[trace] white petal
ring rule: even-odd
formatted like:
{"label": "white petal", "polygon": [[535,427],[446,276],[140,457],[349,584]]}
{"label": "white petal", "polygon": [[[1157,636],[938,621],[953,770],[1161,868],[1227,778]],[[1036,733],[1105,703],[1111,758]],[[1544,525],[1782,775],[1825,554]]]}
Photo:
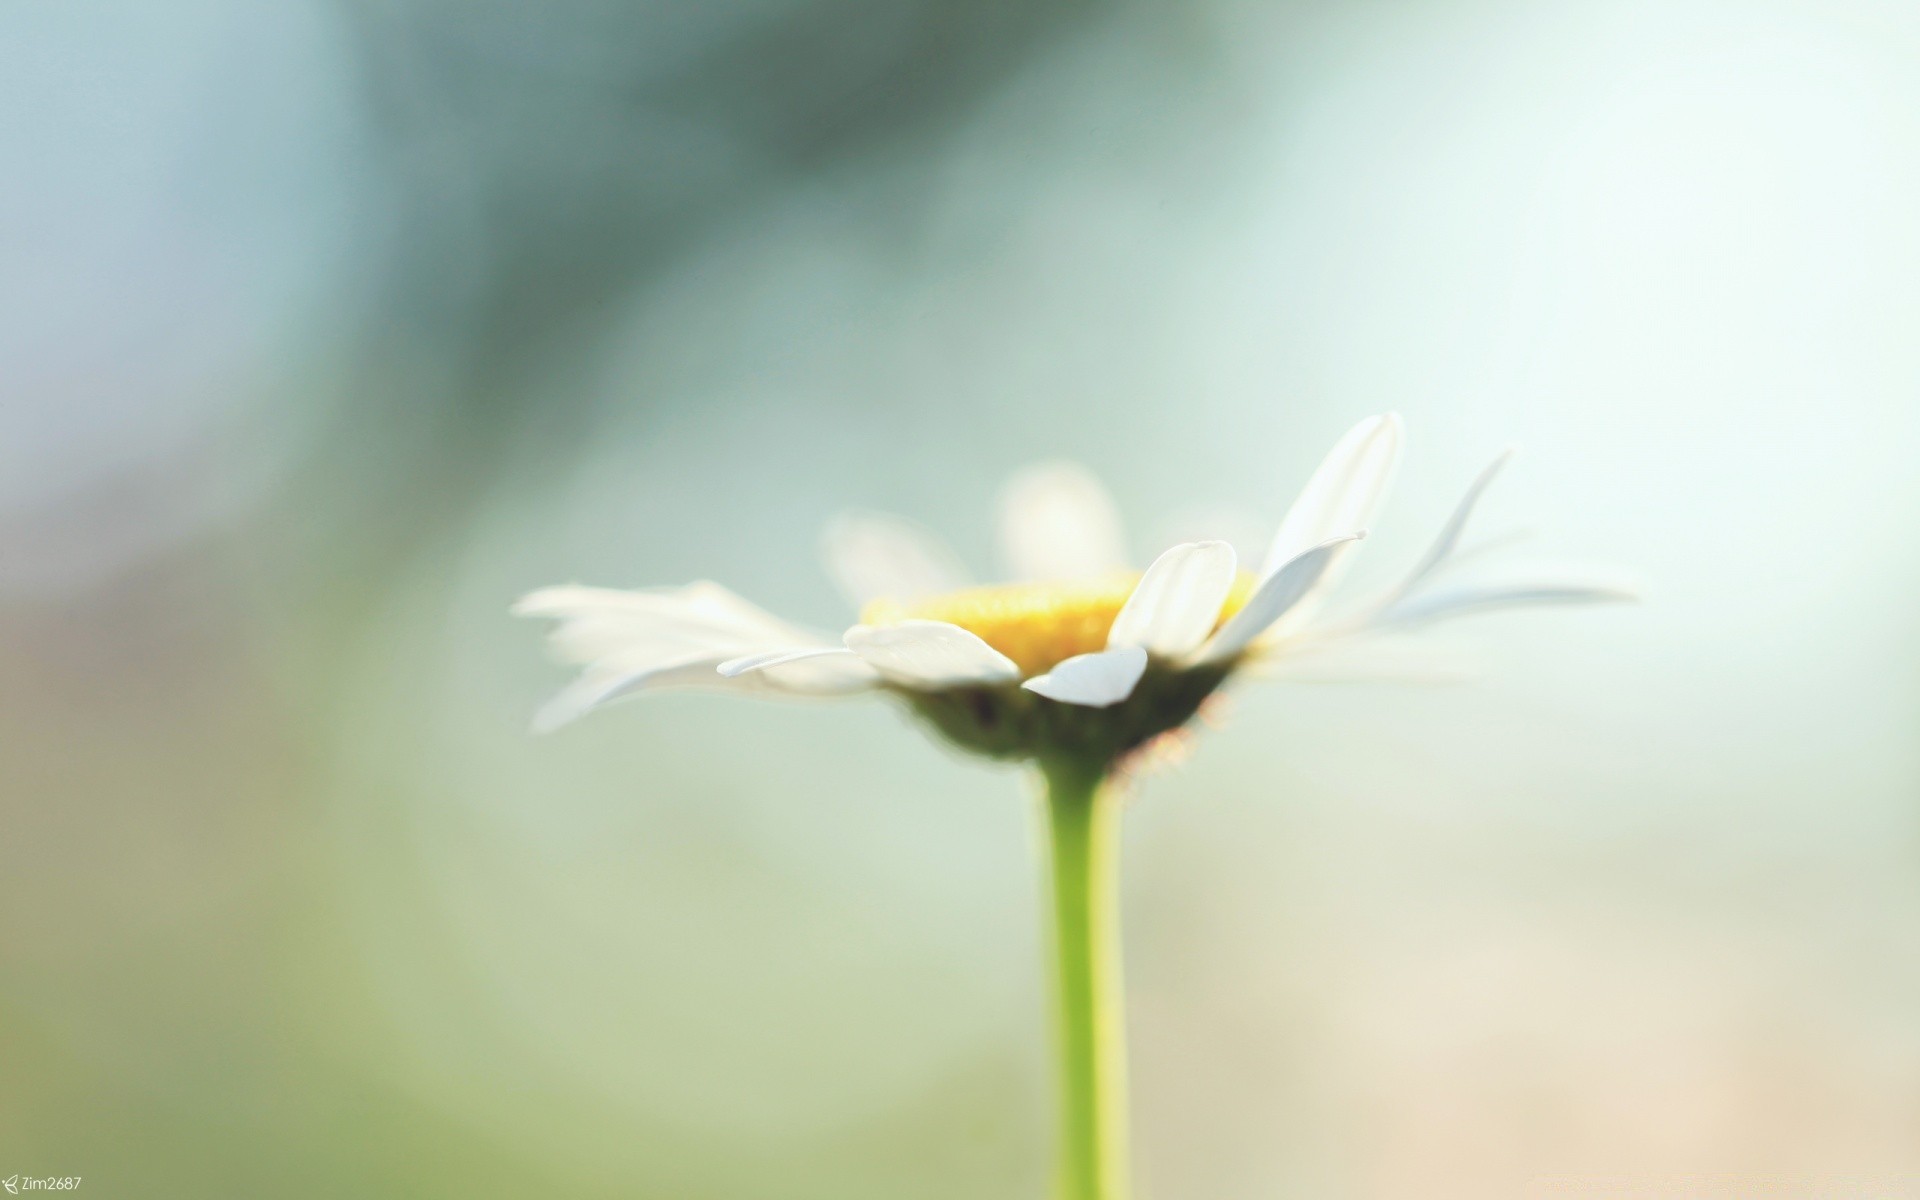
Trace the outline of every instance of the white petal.
{"label": "white petal", "polygon": [[1347,433],[1327,455],[1284,518],[1272,542],[1262,572],[1263,577],[1337,535],[1366,528],[1389,487],[1399,456],[1403,431],[1399,414],[1389,413],[1366,419]]}
{"label": "white petal", "polygon": [[843,696],[875,687],[879,677],[868,664],[842,651],[838,657],[793,657],[757,668],[754,672],[731,678],[718,672],[719,663],[711,654],[631,668],[607,663],[594,665],[538,711],[533,723],[534,732],[550,732],[608,704],[647,692],[673,690],[717,691],[776,698],[784,696]]}
{"label": "white petal", "polygon": [[654,595],[658,593],[627,591],[574,584],[566,584],[540,588],[523,595],[510,608],[512,615],[527,617],[565,617],[577,615],[582,611],[612,604],[624,604],[630,597]]}
{"label": "white petal", "polygon": [[1432,544],[1401,583],[1390,592],[1384,604],[1390,605],[1404,598],[1441,566],[1453,557],[1466,526],[1480,498],[1499,472],[1517,452],[1510,447],[1496,457],[1472,482]]}
{"label": "white petal", "polygon": [[552,636],[553,647],[568,661],[587,663],[616,655],[662,662],[682,658],[696,650],[714,650],[729,658],[755,650],[820,643],[820,639],[772,616],[717,584],[698,582],[681,588],[633,591],[567,585],[542,589],[527,595],[512,609],[516,615],[557,618],[561,623]]}
{"label": "white petal", "polygon": [[1074,463],[1056,462],[1032,466],[1018,473],[1004,489],[1001,502],[1001,540],[1009,566],[1015,578],[1041,580],[1069,580],[1100,577],[1126,569],[1127,562],[1123,530],[1117,509],[1105,488],[1088,470]]}
{"label": "white petal", "polygon": [[700,628],[649,617],[643,621],[598,617],[562,621],[549,635],[549,643],[561,661],[583,665],[616,659],[631,663],[675,661],[700,653],[736,654],[757,642],[739,637],[717,636]]}
{"label": "white petal", "polygon": [[1373,624],[1380,626],[1414,624],[1507,607],[1545,606],[1635,601],[1639,595],[1631,588],[1617,585],[1594,583],[1544,583],[1538,584],[1501,585],[1457,588],[1405,600],[1375,618]]}
{"label": "white petal", "polygon": [[923,620],[909,620],[886,626],[856,625],[845,633],[845,645],[891,681],[912,688],[933,689],[970,684],[1007,682],[1020,678],[1019,667],[972,632],[951,623]]}
{"label": "white petal", "polygon": [[716,668],[719,675],[730,678],[808,659],[831,656],[858,657],[844,647],[826,646],[788,648],[751,654],[720,662]]}
{"label": "white petal", "polygon": [[540,711],[535,724],[540,731],[555,728],[610,702],[644,691],[689,688],[763,694],[840,694],[871,686],[878,680],[870,668],[856,661],[818,665],[796,662],[742,678],[721,677],[716,666],[739,657],[820,648],[823,641],[770,615],[716,584],[698,583],[681,588],[629,592],[569,585],[532,592],[514,608],[518,614],[559,619],[550,642],[563,657],[586,667],[580,677]]}
{"label": "white petal", "polygon": [[529,593],[513,606],[514,615],[568,618],[607,613],[665,616],[701,621],[717,629],[748,632],[784,628],[784,623],[722,586],[708,581],[698,581],[679,587],[627,590],[571,585],[547,587]]}
{"label": "white petal", "polygon": [[1124,701],[1132,694],[1147,665],[1147,651],[1137,646],[1124,646],[1104,651],[1076,656],[1056,664],[1048,673],[1027,680],[1022,687],[1055,701],[1089,707],[1104,708]]}
{"label": "white petal", "polygon": [[539,710],[532,723],[536,733],[551,732],[613,701],[650,689],[680,687],[724,689],[730,683],[714,673],[715,661],[708,656],[635,671],[624,671],[601,668],[587,671]]}
{"label": "white petal", "polygon": [[864,691],[879,685],[880,675],[870,664],[852,654],[792,658],[760,667],[756,674],[767,682],[773,690],[785,694],[811,696],[839,696]]}
{"label": "white petal", "polygon": [[823,534],[823,550],[828,571],[844,595],[857,609],[878,598],[887,597],[904,601],[956,590],[970,582],[956,555],[930,531],[903,518],[877,513],[845,513],[831,521]]}
{"label": "white petal", "polygon": [[1355,532],[1331,539],[1300,554],[1267,577],[1244,606],[1229,619],[1199,653],[1200,662],[1218,662],[1233,657],[1298,604],[1319,584],[1340,552],[1349,544],[1363,537],[1363,533]]}
{"label": "white petal", "polygon": [[745,684],[762,684],[773,690],[786,693],[812,695],[838,695],[866,689],[879,683],[879,675],[871,666],[844,647],[817,646],[760,653],[717,663],[715,670],[720,678]]}
{"label": "white petal", "polygon": [[1137,646],[1162,657],[1181,657],[1200,647],[1212,631],[1235,578],[1236,554],[1228,542],[1212,541],[1175,546],[1158,557],[1133,590],[1110,628],[1108,647]]}

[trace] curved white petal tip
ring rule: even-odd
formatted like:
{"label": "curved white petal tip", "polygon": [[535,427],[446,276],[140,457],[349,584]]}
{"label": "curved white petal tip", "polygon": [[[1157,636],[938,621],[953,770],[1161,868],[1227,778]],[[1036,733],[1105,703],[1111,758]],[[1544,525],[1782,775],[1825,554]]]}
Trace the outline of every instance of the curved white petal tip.
{"label": "curved white petal tip", "polygon": [[1273,539],[1262,572],[1263,578],[1339,532],[1367,527],[1389,488],[1398,463],[1404,432],[1400,414],[1391,412],[1365,419],[1348,432],[1327,455],[1287,513]]}
{"label": "curved white petal tip", "polygon": [[1058,702],[1098,708],[1109,707],[1130,698],[1148,663],[1147,651],[1139,646],[1123,646],[1104,651],[1072,657],[1055,665],[1050,672],[1025,681],[1022,688]]}
{"label": "curved white petal tip", "polygon": [[567,615],[577,607],[579,596],[600,589],[588,589],[580,585],[567,584],[542,587],[529,592],[517,598],[509,608],[509,614],[518,617],[541,617]]}
{"label": "curved white petal tip", "polygon": [[1212,632],[1235,578],[1236,555],[1231,545],[1221,540],[1177,545],[1158,557],[1139,581],[1111,625],[1108,647],[1138,646],[1163,657],[1181,657],[1197,649]]}
{"label": "curved white petal tip", "polygon": [[845,646],[894,683],[913,688],[930,689],[972,684],[1010,682],[1021,677],[1017,665],[972,632],[951,623],[917,619],[884,626],[855,625],[844,633]]}
{"label": "curved white petal tip", "polygon": [[1327,540],[1296,556],[1266,577],[1249,600],[1200,650],[1199,657],[1202,662],[1221,662],[1236,655],[1297,606],[1318,587],[1343,549],[1366,536],[1366,530],[1357,530]]}
{"label": "curved white petal tip", "polygon": [[1414,597],[1393,607],[1376,619],[1378,625],[1405,625],[1422,623],[1505,608],[1637,602],[1642,597],[1636,587],[1614,583],[1551,583],[1466,587]]}
{"label": "curved white petal tip", "polygon": [[1403,580],[1390,591],[1383,605],[1390,606],[1405,598],[1455,557],[1462,535],[1481,498],[1496,477],[1518,452],[1518,447],[1510,446],[1500,452],[1472,481],[1432,543]]}
{"label": "curved white petal tip", "polygon": [[677,687],[693,687],[721,682],[713,676],[714,659],[696,658],[633,670],[605,669],[587,671],[540,708],[533,719],[532,731],[539,734],[551,733],[610,703],[647,690]]}

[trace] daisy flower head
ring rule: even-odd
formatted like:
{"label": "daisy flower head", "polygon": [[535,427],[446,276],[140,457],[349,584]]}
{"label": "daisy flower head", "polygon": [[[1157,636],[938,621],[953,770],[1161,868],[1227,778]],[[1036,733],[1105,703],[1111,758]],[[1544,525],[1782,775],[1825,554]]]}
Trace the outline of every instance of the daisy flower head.
{"label": "daisy flower head", "polygon": [[1335,642],[1488,608],[1626,599],[1620,588],[1581,583],[1439,587],[1435,582],[1454,562],[1472,508],[1509,455],[1503,454],[1474,481],[1427,551],[1389,592],[1342,611],[1325,603],[1385,497],[1400,455],[1403,431],[1396,413],[1363,420],[1334,446],[1282,520],[1262,561],[1245,565],[1224,540],[1173,545],[1142,571],[1129,567],[1115,505],[1092,475],[1068,463],[1043,464],[1018,474],[1003,493],[1000,532],[1011,580],[988,585],[974,583],[943,543],[910,521],[879,514],[846,514],[828,526],[825,543],[828,570],[858,610],[858,621],[835,638],[782,621],[713,582],[635,592],[567,585],[534,591],[514,611],[557,621],[551,641],[560,657],[583,668],[580,677],[540,712],[535,726],[551,729],[611,702],[651,691],[697,688],[767,696],[841,696],[878,691],[897,695],[952,743],[989,757],[1107,769],[1144,745],[1187,724],[1207,698],[1234,676]]}

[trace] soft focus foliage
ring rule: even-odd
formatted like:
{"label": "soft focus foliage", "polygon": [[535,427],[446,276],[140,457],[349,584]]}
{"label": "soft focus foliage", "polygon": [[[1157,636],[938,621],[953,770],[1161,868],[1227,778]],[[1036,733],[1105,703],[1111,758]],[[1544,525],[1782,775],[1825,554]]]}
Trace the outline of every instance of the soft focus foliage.
{"label": "soft focus foliage", "polygon": [[820,526],[843,506],[887,508],[942,527],[985,569],[997,481],[1034,459],[1080,458],[1113,482],[1144,560],[1177,538],[1269,529],[1330,440],[1366,412],[1401,408],[1414,445],[1355,588],[1419,552],[1475,469],[1510,439],[1526,443],[1477,522],[1551,530],[1535,549],[1633,566],[1646,606],[1493,619],[1454,633],[1484,648],[1485,679],[1464,688],[1286,686],[1247,691],[1186,766],[1148,779],[1129,817],[1127,913],[1140,1166],[1154,1197],[1347,1196],[1397,1200],[1539,1196],[1907,1195],[1920,1183],[1920,640],[1915,634],[1920,424],[1920,12],[1892,0],[1014,3],[1009,0],[726,1],[15,3],[0,14],[0,364],[0,1174],[79,1175],[102,1196],[1037,1197],[1047,1140],[1029,797],[1019,776],[945,758],[883,704],[780,707],[671,696],[534,740],[526,720],[563,679],[506,604],[555,579],[624,586],[708,577],[827,628],[850,616],[815,562]]}

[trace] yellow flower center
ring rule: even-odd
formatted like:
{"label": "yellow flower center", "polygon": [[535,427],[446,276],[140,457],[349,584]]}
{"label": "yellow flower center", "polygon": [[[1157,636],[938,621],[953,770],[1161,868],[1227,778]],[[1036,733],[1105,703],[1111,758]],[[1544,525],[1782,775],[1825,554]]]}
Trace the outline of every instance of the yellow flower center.
{"label": "yellow flower center", "polygon": [[[1026,676],[1043,673],[1068,657],[1105,650],[1108,632],[1140,577],[1136,573],[1096,580],[1059,583],[1023,583],[978,587],[908,602],[883,597],[868,604],[860,615],[864,625],[887,625],[910,619],[943,621],[965,628],[1013,661]],[[1237,612],[1250,597],[1257,580],[1244,571],[1236,576],[1215,626]]]}

